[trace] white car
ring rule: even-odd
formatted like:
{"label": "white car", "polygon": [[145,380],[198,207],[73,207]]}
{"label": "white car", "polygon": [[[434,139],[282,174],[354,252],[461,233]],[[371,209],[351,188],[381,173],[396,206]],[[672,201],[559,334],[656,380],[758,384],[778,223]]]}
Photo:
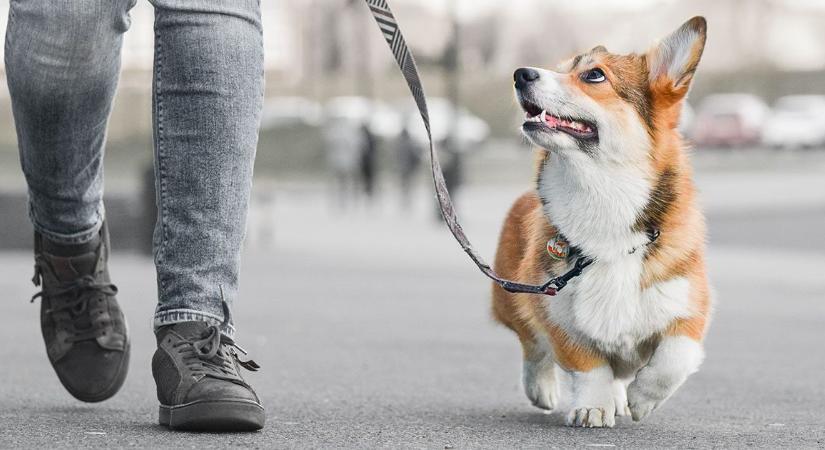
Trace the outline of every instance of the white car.
{"label": "white car", "polygon": [[688,102],[684,102],[680,116],[680,120],[678,124],[678,129],[682,135],[687,135],[691,129],[694,123],[695,119],[695,111]]}
{"label": "white car", "polygon": [[401,117],[395,109],[381,101],[369,99],[365,97],[353,96],[343,96],[330,99],[325,106],[324,116],[328,120],[336,120],[341,119],[368,125],[371,132],[378,137],[390,139],[400,134],[403,125]]}
{"label": "white car", "polygon": [[264,104],[262,114],[261,125],[263,129],[301,125],[316,126],[321,122],[322,109],[320,104],[311,100],[301,97],[294,97],[284,96],[267,99]]}
{"label": "white car", "polygon": [[715,94],[707,97],[700,103],[692,129],[692,140],[698,147],[733,147],[754,145],[760,143],[762,130],[769,111],[767,105],[759,98],[750,94],[730,93],[732,94]]}
{"label": "white car", "polygon": [[[428,109],[431,126],[433,141],[438,142],[445,140],[453,130],[457,138],[460,149],[467,149],[484,141],[490,134],[489,125],[482,119],[474,115],[465,108],[459,107],[458,114],[454,115],[453,107],[449,99],[438,97],[427,98]],[[416,142],[423,146],[427,143],[426,130],[417,109],[409,111],[407,115],[406,126],[411,135]]]}
{"label": "white car", "polygon": [[825,96],[815,95],[794,95],[782,97],[777,100],[772,113],[766,123],[763,133],[763,143],[774,148],[784,148],[788,149],[818,147],[825,145]]}

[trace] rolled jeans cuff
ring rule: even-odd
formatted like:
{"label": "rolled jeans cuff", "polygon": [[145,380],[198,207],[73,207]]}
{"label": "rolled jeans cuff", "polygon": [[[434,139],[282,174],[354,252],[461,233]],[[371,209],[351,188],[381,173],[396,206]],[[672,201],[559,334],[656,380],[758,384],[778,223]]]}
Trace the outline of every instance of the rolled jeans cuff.
{"label": "rolled jeans cuff", "polygon": [[60,244],[83,244],[90,241],[98,235],[103,224],[105,215],[103,206],[101,205],[97,213],[97,217],[95,223],[88,229],[78,232],[66,234],[52,231],[43,226],[36,213],[34,207],[30,204],[28,211],[29,217],[35,231],[52,242]]}
{"label": "rolled jeans cuff", "polygon": [[183,322],[200,321],[219,327],[222,334],[230,338],[234,337],[235,332],[235,328],[233,324],[224,322],[224,318],[210,313],[188,309],[174,309],[158,312],[155,314],[153,322],[154,330],[157,331],[160,327]]}

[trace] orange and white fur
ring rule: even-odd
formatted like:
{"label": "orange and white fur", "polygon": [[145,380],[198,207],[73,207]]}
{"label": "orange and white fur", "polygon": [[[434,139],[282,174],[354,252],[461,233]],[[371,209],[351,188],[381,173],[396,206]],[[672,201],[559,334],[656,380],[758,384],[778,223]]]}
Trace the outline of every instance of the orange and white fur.
{"label": "orange and white fur", "polygon": [[[494,284],[493,309],[496,319],[517,333],[523,348],[523,383],[527,396],[536,407],[551,410],[560,406],[557,367],[571,374],[566,424],[578,427],[613,427],[616,416],[630,415],[640,421],[669,398],[703,361],[703,340],[711,308],[704,260],[705,226],[697,201],[685,145],[677,129],[681,108],[706,43],[706,21],[696,16],[643,54],[617,55],[599,46],[552,69],[524,68],[516,71],[516,96],[528,116],[521,130],[540,149],[536,189],[521,196],[511,208],[501,233],[494,269],[503,277],[539,284],[572,268],[575,255],[559,261],[549,256],[546,246],[551,238],[565,239],[580,254],[595,260],[555,296],[509,293]],[[659,231],[659,237],[651,242],[650,230]]]}

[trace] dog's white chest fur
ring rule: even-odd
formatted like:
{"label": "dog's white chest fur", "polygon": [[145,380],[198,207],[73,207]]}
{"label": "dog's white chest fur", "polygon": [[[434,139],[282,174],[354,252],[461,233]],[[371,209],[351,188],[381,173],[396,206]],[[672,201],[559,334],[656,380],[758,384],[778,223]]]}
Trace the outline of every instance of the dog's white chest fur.
{"label": "dog's white chest fur", "polygon": [[549,311],[550,319],[564,328],[572,335],[592,343],[603,352],[625,360],[635,359],[639,345],[653,334],[662,331],[676,318],[690,316],[689,281],[683,277],[674,278],[642,290],[640,284],[642,255],[629,255],[626,261],[607,263],[595,262],[563,292],[550,300]]}
{"label": "dog's white chest fur", "polygon": [[645,246],[649,239],[645,232],[636,230],[635,223],[649,200],[651,187],[644,172],[629,166],[606,167],[580,156],[562,157],[551,155],[551,161],[544,167],[539,186],[539,193],[545,203],[544,209],[551,221],[569,241],[595,260],[556,297],[549,298],[549,318],[573,336],[593,344],[606,353],[622,358],[633,358],[640,343],[655,333],[663,330],[676,318],[690,316],[689,283],[686,278],[675,278],[641,290]]}

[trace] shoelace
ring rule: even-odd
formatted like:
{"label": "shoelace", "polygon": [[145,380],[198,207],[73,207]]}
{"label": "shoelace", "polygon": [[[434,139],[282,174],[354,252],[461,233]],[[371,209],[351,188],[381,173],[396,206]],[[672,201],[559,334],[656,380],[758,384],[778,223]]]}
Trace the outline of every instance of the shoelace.
{"label": "shoelace", "polygon": [[[95,321],[90,313],[89,302],[98,298],[96,294],[110,296],[116,295],[118,291],[116,285],[109,283],[100,283],[91,275],[85,275],[68,282],[60,283],[55,288],[48,291],[44,288],[32,296],[30,303],[40,298],[57,298],[68,295],[72,299],[62,302],[58,305],[53,305],[44,312],[62,323],[60,324],[74,335],[66,340],[73,342],[96,338],[105,332],[110,323]],[[41,262],[36,262],[35,271],[32,281],[36,286],[41,286],[43,278]],[[87,317],[90,324],[90,328],[78,328],[77,323]],[[63,312],[67,314],[59,314]]]}
{"label": "shoelace", "polygon": [[226,380],[245,384],[236,370],[235,361],[242,367],[251,371],[257,371],[260,367],[254,360],[242,360],[236,351],[247,355],[246,351],[229,338],[222,334],[219,327],[213,325],[208,328],[201,338],[193,341],[185,340],[176,344],[176,348],[183,352],[183,360],[195,376],[200,374]]}

